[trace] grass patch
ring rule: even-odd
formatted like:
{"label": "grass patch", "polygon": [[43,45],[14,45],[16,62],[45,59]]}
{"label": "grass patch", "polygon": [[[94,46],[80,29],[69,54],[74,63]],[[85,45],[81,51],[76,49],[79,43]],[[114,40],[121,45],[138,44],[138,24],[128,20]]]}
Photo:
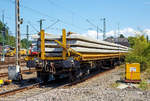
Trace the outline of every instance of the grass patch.
{"label": "grass patch", "polygon": [[120,66],[118,67],[120,68],[125,68],[125,64],[124,64]]}
{"label": "grass patch", "polygon": [[150,79],[150,69],[147,69],[145,72],[144,78],[146,79]]}
{"label": "grass patch", "polygon": [[119,86],[119,83],[115,82],[116,83],[112,83],[111,86],[111,87],[116,88]]}
{"label": "grass patch", "polygon": [[125,72],[122,72],[118,75],[120,76],[120,80],[124,80],[125,78]]}
{"label": "grass patch", "polygon": [[139,88],[143,90],[148,90],[150,87],[150,85],[145,81],[141,81],[139,85]]}
{"label": "grass patch", "polygon": [[142,80],[139,85],[139,88],[143,90],[150,90],[150,84],[146,81],[150,80],[150,68],[147,69],[141,73],[141,78]]}

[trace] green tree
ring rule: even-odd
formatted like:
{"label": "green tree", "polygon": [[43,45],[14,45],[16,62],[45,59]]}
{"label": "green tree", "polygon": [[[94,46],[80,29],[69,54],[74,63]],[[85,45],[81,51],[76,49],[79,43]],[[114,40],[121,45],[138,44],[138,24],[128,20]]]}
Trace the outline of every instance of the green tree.
{"label": "green tree", "polygon": [[[3,37],[4,37],[4,41],[5,45],[9,45],[10,46],[15,47],[16,43],[15,37],[10,35],[9,32],[9,27],[8,29],[7,25],[3,24],[1,20],[0,22],[0,43],[4,42],[3,41]],[[27,46],[31,44],[30,40],[29,42],[26,38],[24,39],[22,39],[21,42],[21,48],[26,48],[26,49],[29,47]],[[2,31],[4,27],[5,29],[5,35],[2,35]]]}
{"label": "green tree", "polygon": [[25,38],[21,40],[21,48],[23,48],[28,49],[31,44],[31,41],[29,41]]}
{"label": "green tree", "polygon": [[125,38],[123,34],[120,34],[119,38]]}
{"label": "green tree", "polygon": [[16,43],[15,37],[13,36],[9,36],[9,41],[7,42],[8,44],[9,45],[13,47],[15,47]]}
{"label": "green tree", "polygon": [[115,38],[113,36],[109,36],[111,37],[107,37],[110,38]]}
{"label": "green tree", "polygon": [[133,48],[134,44],[135,46],[136,37],[128,37],[128,40],[131,48]]}
{"label": "green tree", "polygon": [[148,35],[146,36],[147,42],[149,42],[149,38]]}
{"label": "green tree", "polygon": [[136,37],[132,37],[129,42],[132,41],[132,49],[131,49],[126,57],[126,62],[132,63],[136,62],[141,64],[141,70],[145,70],[145,69],[149,68],[150,64],[150,43],[148,43],[146,37],[145,39],[144,35],[137,35]]}
{"label": "green tree", "polygon": [[[3,37],[4,39],[4,41],[5,45],[9,45],[14,47],[15,45],[15,37],[10,35],[9,34],[9,27],[8,29],[7,25],[3,24],[0,20],[0,43],[4,42],[3,41]],[[5,35],[2,34],[2,32],[5,27]]]}

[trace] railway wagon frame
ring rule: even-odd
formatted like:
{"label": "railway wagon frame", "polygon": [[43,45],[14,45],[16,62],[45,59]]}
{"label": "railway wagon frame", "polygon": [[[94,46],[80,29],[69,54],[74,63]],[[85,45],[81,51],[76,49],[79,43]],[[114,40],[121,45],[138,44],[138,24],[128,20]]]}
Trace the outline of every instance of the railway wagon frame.
{"label": "railway wagon frame", "polygon": [[[40,37],[38,41],[40,41],[40,52],[37,54],[27,56],[25,59],[27,62],[27,67],[35,67],[37,71],[37,77],[44,81],[48,81],[50,76],[51,77],[56,79],[59,78],[68,77],[70,81],[72,81],[85,75],[88,75],[92,69],[93,70],[97,69],[99,70],[105,67],[114,67],[114,66],[119,64],[124,61],[124,58],[126,53],[122,52],[110,53],[82,53],[78,52],[71,48],[69,44],[67,44],[67,41],[70,39],[66,37],[66,31],[64,28],[62,31],[61,41],[59,40],[53,40],[54,42],[58,44],[61,49],[62,47],[62,56],[46,56],[45,47],[45,34],[44,30],[41,30],[40,35]],[[71,34],[71,33],[72,32],[68,33]]]}

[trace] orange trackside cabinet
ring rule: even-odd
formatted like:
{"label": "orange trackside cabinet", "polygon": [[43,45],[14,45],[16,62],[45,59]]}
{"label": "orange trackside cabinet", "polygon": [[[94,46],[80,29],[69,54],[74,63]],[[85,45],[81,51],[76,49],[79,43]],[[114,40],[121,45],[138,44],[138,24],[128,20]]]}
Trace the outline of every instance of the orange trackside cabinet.
{"label": "orange trackside cabinet", "polygon": [[127,80],[131,81],[129,80],[134,81],[140,81],[141,80],[140,73],[140,64],[138,63],[131,63],[133,64],[126,63],[126,80]]}

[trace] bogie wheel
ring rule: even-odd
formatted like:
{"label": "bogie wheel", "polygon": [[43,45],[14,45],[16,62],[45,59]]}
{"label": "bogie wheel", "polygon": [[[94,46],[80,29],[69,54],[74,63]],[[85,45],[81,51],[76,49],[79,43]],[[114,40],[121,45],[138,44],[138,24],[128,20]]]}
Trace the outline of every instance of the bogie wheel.
{"label": "bogie wheel", "polygon": [[40,76],[40,71],[37,71],[36,75],[37,73],[37,80],[40,81],[41,81]]}
{"label": "bogie wheel", "polygon": [[55,75],[54,78],[55,82],[59,82],[61,79],[59,75]]}
{"label": "bogie wheel", "polygon": [[88,76],[90,73],[90,69],[88,69],[84,72],[84,76]]}
{"label": "bogie wheel", "polygon": [[78,69],[77,69],[75,74],[77,79],[81,79],[83,74],[80,68]]}
{"label": "bogie wheel", "polygon": [[76,78],[75,71],[70,71],[69,74],[69,81],[72,82],[76,80]]}
{"label": "bogie wheel", "polygon": [[47,81],[48,83],[49,77],[50,74],[46,72],[37,72],[38,79],[39,77],[40,79],[40,80],[46,83]]}

